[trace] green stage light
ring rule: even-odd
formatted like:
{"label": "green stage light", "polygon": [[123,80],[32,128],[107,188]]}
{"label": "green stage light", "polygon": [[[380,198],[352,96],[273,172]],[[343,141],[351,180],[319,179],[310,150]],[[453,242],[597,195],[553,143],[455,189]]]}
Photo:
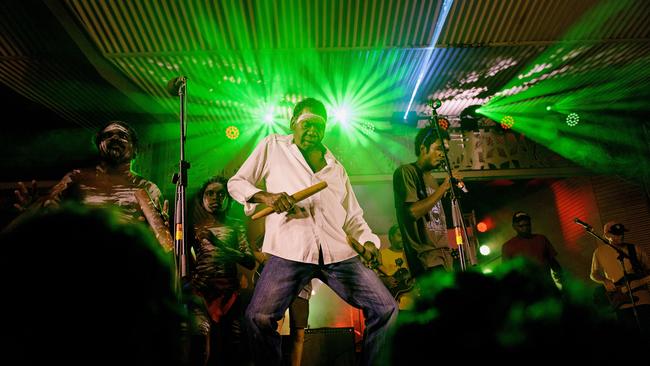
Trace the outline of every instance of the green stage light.
{"label": "green stage light", "polygon": [[351,114],[347,106],[340,106],[336,108],[335,108],[333,112],[335,121],[339,123],[340,125],[344,126],[348,126],[351,118]]}
{"label": "green stage light", "polygon": [[501,119],[501,127],[504,129],[509,129],[513,127],[515,123],[514,117],[507,115]]}
{"label": "green stage light", "polygon": [[610,149],[616,146],[616,150],[645,151],[645,139],[635,138],[641,131],[636,124],[626,122],[639,120],[639,116],[647,115],[647,91],[646,85],[638,80],[646,80],[650,72],[647,58],[636,56],[636,47],[626,43],[600,43],[594,44],[574,43],[574,39],[606,39],[610,24],[618,23],[629,16],[629,9],[637,3],[633,0],[607,0],[590,7],[578,21],[566,30],[564,38],[521,67],[521,77],[514,77],[482,107],[485,116],[499,122],[504,115],[517,115],[517,132],[581,166],[600,172],[610,172],[615,168],[619,174],[637,176],[642,170],[647,172],[650,164],[638,164],[638,158],[619,154],[620,158],[612,162]]}
{"label": "green stage light", "polygon": [[361,129],[367,133],[367,134],[371,133],[375,131],[375,127],[373,123],[366,121],[365,121],[360,124]]}
{"label": "green stage light", "polygon": [[449,128],[449,121],[445,118],[438,118],[438,124],[441,129],[446,130]]}
{"label": "green stage light", "polygon": [[566,118],[566,124],[571,127],[572,127],[576,126],[579,122],[579,115],[576,113],[570,113]]}

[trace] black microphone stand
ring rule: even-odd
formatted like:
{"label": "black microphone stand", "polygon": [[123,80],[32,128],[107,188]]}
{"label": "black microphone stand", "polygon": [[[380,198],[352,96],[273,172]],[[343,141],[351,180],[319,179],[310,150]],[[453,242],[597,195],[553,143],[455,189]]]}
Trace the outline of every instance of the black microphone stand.
{"label": "black microphone stand", "polygon": [[438,120],[437,110],[441,105],[440,101],[437,99],[427,103],[432,109],[432,113],[430,122],[436,130],[437,135],[441,143],[441,150],[443,151],[445,167],[451,187],[450,191],[451,209],[455,238],[459,254],[459,262],[461,271],[466,271],[466,255],[469,258],[472,265],[476,265],[467,251],[469,243],[466,227],[456,191],[456,180],[453,176],[447,150],[445,146]]}
{"label": "black microphone stand", "polygon": [[174,248],[176,273],[175,282],[176,289],[180,292],[184,281],[189,277],[188,268],[189,268],[186,232],[186,214],[187,208],[186,201],[187,171],[191,165],[185,159],[186,123],[185,119],[186,115],[186,99],[187,79],[184,75],[170,81],[171,88],[169,90],[174,96],[178,95],[180,100],[180,155],[179,168],[178,172],[173,175],[172,182],[176,184],[174,222],[174,236],[175,244]]}
{"label": "black microphone stand", "polygon": [[593,231],[593,227],[591,225],[579,223],[576,218],[575,222],[580,225],[590,234],[601,241],[605,244],[613,249],[618,253],[617,258],[621,266],[623,274],[623,278],[624,282],[630,301],[632,305],[633,313],[637,327],[642,333],[642,329],[638,315],[634,297],[630,283],[629,276],[627,272],[624,263],[624,259],[629,256],[619,248],[615,246],[608,240],[600,236]]}

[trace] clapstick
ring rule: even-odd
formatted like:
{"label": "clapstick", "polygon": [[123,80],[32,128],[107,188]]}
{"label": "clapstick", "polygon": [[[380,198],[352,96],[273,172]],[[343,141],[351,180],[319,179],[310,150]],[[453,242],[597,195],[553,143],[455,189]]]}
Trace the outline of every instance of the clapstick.
{"label": "clapstick", "polygon": [[[323,181],[313,185],[303,190],[297,192],[290,196],[297,202],[301,201],[322,190],[327,187],[327,182]],[[274,212],[274,209],[271,207],[266,207],[253,215],[252,218],[254,220],[264,217]]]}

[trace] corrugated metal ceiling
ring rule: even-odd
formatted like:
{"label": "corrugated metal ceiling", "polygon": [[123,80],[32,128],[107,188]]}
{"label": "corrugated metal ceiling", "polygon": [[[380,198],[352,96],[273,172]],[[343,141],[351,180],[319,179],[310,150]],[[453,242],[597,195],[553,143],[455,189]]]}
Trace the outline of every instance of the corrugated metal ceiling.
{"label": "corrugated metal ceiling", "polygon": [[[413,89],[441,7],[441,1],[378,0],[374,1],[312,0],[259,1],[245,0],[213,1],[192,0],[130,1],[66,0],[64,8],[100,54],[144,93],[154,95],[164,110],[175,111],[174,104],[165,98],[165,81],[179,73],[187,74],[194,84],[208,86],[215,80],[225,80],[239,74],[244,83],[259,83],[260,78],[271,78],[270,72],[279,72],[285,79],[295,74],[298,63],[291,63],[297,49],[316,56],[325,75],[337,72],[338,60],[344,57],[352,70],[362,70],[364,57],[371,56],[376,67],[382,57],[392,57],[390,66],[376,71],[386,73],[400,72],[399,83],[404,95],[379,108],[386,112],[404,110]],[[573,28],[595,11],[608,11],[607,2],[592,0],[521,0],[460,0],[454,2],[432,57],[432,68],[425,77],[415,109],[421,112],[425,109],[423,102],[427,96],[441,96],[449,106],[442,112],[455,116],[466,104],[487,100],[536,57],[558,41],[579,45],[583,42],[598,42],[600,47],[615,47],[619,43],[636,43],[627,49],[630,58],[648,56],[650,1],[629,1],[619,13],[593,29],[588,24]],[[52,97],[53,84],[84,79],[76,73],[85,71],[70,67],[60,47],[68,36],[49,33],[51,27],[41,27],[44,15],[36,19],[28,7],[5,3],[0,48],[2,81],[29,98],[39,101],[81,125],[97,123],[73,112],[70,99],[83,104],[82,108],[108,112],[101,103],[83,102],[85,98],[100,99],[80,85],[78,93],[64,103]],[[246,71],[238,73],[227,67],[200,68],[206,65],[232,65]],[[216,118],[236,112],[222,111],[215,113]],[[300,86],[300,80],[286,80],[286,84]],[[275,65],[266,70],[261,63]]]}
{"label": "corrugated metal ceiling", "polygon": [[[0,81],[19,93],[50,108],[68,120],[89,129],[126,112],[152,116],[170,123],[178,114],[178,101],[166,93],[166,82],[177,75],[188,75],[188,121],[197,122],[193,133],[209,135],[218,132],[220,122],[256,123],[256,115],[245,112],[260,97],[278,105],[284,125],[291,105],[305,95],[335,98],[344,92],[365,105],[364,118],[391,134],[390,117],[397,112],[404,112],[429,54],[431,67],[425,71],[413,110],[426,115],[426,99],[439,98],[444,102],[438,113],[454,117],[470,105],[486,103],[497,95],[509,95],[529,86],[516,83],[529,68],[544,67],[543,57],[563,60],[557,70],[539,78],[584,76],[583,85],[595,85],[613,75],[617,66],[635,64],[637,68],[650,68],[650,2],[643,0],[455,0],[434,49],[430,44],[443,1],[425,0],[276,0],[198,0],[122,1],[76,0],[27,0],[0,3]],[[633,86],[630,82],[620,84],[641,104],[649,95],[638,95],[638,85],[650,82],[643,72]],[[548,95],[548,101],[558,100],[558,95]]]}

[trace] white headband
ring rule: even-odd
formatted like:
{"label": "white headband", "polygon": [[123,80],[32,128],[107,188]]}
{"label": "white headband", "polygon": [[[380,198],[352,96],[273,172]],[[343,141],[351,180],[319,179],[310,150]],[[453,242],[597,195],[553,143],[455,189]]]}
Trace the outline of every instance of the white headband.
{"label": "white headband", "polygon": [[294,123],[299,123],[305,120],[310,119],[317,119],[321,120],[326,123],[326,122],[325,118],[319,115],[311,113],[303,113],[298,117]]}

